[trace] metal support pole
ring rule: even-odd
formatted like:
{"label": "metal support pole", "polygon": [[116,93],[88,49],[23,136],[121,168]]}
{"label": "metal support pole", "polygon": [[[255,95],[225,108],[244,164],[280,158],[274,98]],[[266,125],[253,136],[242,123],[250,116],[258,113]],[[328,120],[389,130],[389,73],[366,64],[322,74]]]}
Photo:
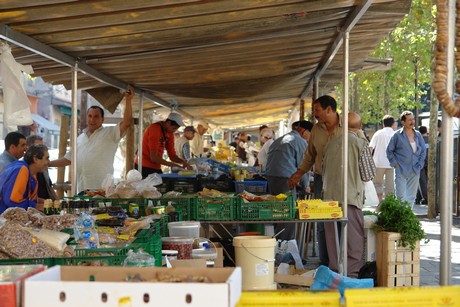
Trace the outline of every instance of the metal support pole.
{"label": "metal support pole", "polygon": [[[440,191],[441,233],[440,260],[440,285],[451,285],[451,242],[452,236],[451,231],[452,223],[453,183],[453,140],[452,117],[447,112],[443,111],[442,116],[441,151],[440,157],[441,161]],[[448,0],[448,29],[447,80],[447,91],[450,97],[453,97],[453,80],[455,71],[454,66],[455,20],[456,4],[456,0]]]}
{"label": "metal support pole", "polygon": [[77,195],[77,143],[78,107],[77,95],[78,87],[78,62],[75,62],[72,72],[72,95],[71,128],[71,132],[70,136],[71,142],[71,152],[72,162],[70,167],[71,171],[71,196]]}
{"label": "metal support pole", "polygon": [[[343,103],[343,114],[342,137],[342,170],[343,192],[343,199],[342,203],[344,217],[347,218],[348,214],[347,213],[347,199],[348,195],[347,191],[348,187],[348,154],[348,102],[349,82],[348,78],[349,72],[349,31],[344,32],[343,55],[343,95],[342,99]],[[342,258],[343,262],[342,275],[347,276],[347,257],[348,253],[347,248],[347,244],[348,238],[347,233],[348,225],[346,224],[343,229],[344,233],[342,235],[343,239],[342,246]]]}
{"label": "metal support pole", "polygon": [[142,147],[143,135],[144,127],[143,123],[144,111],[143,107],[144,105],[144,92],[141,92],[141,94],[139,100],[139,105],[138,126],[138,171],[142,173]]}

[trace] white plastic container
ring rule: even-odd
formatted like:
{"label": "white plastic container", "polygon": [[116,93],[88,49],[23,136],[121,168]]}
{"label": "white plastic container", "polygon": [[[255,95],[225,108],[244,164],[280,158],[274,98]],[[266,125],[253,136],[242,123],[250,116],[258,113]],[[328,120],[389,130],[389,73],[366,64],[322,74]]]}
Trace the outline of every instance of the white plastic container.
{"label": "white plastic container", "polygon": [[274,273],[275,251],[276,240],[274,238],[267,236],[238,236],[233,239],[233,245],[235,248],[236,265],[242,268],[243,277],[242,284],[242,288],[244,291],[255,290],[276,290],[276,284],[274,281]]}
{"label": "white plastic container", "polygon": [[180,237],[195,238],[199,238],[200,236],[200,222],[190,221],[184,221],[180,222],[174,222],[168,223],[169,236],[173,237]]}

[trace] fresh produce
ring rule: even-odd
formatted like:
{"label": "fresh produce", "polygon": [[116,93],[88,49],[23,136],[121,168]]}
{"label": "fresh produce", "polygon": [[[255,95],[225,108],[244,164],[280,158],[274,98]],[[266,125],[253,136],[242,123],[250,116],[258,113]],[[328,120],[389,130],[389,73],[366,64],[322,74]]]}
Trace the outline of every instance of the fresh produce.
{"label": "fresh produce", "polygon": [[410,204],[407,202],[403,202],[392,194],[390,194],[383,200],[379,207],[378,220],[374,227],[375,231],[399,232],[401,236],[401,245],[405,248],[408,244],[412,250],[416,247],[416,242],[426,238],[426,235],[421,226],[420,222],[415,215],[411,208]]}

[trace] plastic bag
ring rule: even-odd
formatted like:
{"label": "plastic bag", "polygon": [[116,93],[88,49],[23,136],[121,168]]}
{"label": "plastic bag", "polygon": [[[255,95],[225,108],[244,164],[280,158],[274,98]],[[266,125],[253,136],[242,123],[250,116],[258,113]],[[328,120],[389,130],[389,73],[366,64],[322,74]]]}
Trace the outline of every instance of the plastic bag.
{"label": "plastic bag", "polygon": [[136,221],[138,222],[133,223],[127,227],[120,229],[120,233],[123,234],[128,234],[133,233],[141,229],[144,229],[149,228],[151,223],[153,222],[154,216],[147,216]]}
{"label": "plastic bag", "polygon": [[84,212],[79,217],[74,228],[74,232],[75,240],[77,241],[80,248],[99,248],[99,243],[98,232],[95,226],[95,218],[91,216]]}
{"label": "plastic bag", "polygon": [[134,185],[133,184],[135,183],[130,183],[126,181],[120,181],[117,185],[114,192],[121,198],[135,198],[140,196],[140,194]]}
{"label": "plastic bag", "polygon": [[153,174],[149,174],[145,179],[138,181],[132,182],[130,183],[136,190],[140,195],[145,194],[143,193],[147,191],[154,192],[158,190],[154,187],[162,183],[162,179],[160,175],[160,174],[155,173]]}
{"label": "plastic bag", "polygon": [[8,208],[3,212],[1,216],[6,219],[10,221],[17,222],[24,226],[25,225],[29,222],[29,217],[26,210],[24,208],[18,207],[12,207]]}
{"label": "plastic bag", "polygon": [[374,280],[370,278],[360,279],[356,279],[347,277],[334,272],[325,266],[321,265],[317,270],[314,277],[314,280],[309,290],[338,289],[342,297],[343,297],[345,289],[350,288],[374,288]]}
{"label": "plastic bag", "polygon": [[30,102],[27,96],[23,80],[23,73],[32,74],[33,72],[32,66],[29,65],[25,66],[16,62],[11,52],[11,48],[8,44],[4,43],[0,45],[0,70],[1,82],[3,86],[4,118],[4,124],[8,131],[13,131],[17,130],[17,126],[28,126],[33,124],[30,108]]}
{"label": "plastic bag", "polygon": [[278,240],[275,249],[275,264],[281,263],[285,263],[292,264],[289,262],[294,261],[296,269],[304,269],[304,267],[301,259],[296,240]]}
{"label": "plastic bag", "polygon": [[143,180],[142,179],[142,174],[137,170],[133,169],[129,171],[126,176],[126,180],[129,182],[134,182]]}
{"label": "plastic bag", "polygon": [[364,185],[365,206],[371,206],[376,207],[379,203],[379,201],[377,193],[373,182],[371,181],[367,181],[369,182],[364,182],[363,181]]}
{"label": "plastic bag", "polygon": [[155,265],[155,258],[151,255],[145,252],[141,249],[139,249],[138,252],[134,252],[133,250],[129,250],[126,258],[123,264],[124,266],[137,267],[154,267]]}

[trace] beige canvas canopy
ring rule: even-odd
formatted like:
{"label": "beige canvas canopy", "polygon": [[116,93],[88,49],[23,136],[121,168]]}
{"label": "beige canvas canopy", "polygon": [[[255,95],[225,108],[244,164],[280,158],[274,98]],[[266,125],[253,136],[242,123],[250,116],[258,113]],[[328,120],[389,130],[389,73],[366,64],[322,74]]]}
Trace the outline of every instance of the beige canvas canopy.
{"label": "beige canvas canopy", "polygon": [[172,103],[190,119],[205,119],[224,128],[263,124],[281,121],[303,99],[307,104],[311,102],[312,88],[316,77],[319,81],[318,94],[327,94],[342,80],[341,44],[345,28],[350,29],[350,71],[386,66],[388,62],[369,59],[369,55],[381,40],[409,12],[411,0],[346,1],[342,0],[320,0],[316,1],[292,0],[277,1],[227,0],[203,1],[129,0],[96,1],[6,0],[0,2],[0,37],[12,43],[13,54],[19,63],[32,65],[36,75],[50,82],[71,88],[71,67],[78,63],[78,88],[86,90],[108,109],[113,111],[122,97],[117,87],[125,88],[127,84],[134,84],[139,93],[145,92],[144,110],[156,109],[160,112],[167,112]]}

